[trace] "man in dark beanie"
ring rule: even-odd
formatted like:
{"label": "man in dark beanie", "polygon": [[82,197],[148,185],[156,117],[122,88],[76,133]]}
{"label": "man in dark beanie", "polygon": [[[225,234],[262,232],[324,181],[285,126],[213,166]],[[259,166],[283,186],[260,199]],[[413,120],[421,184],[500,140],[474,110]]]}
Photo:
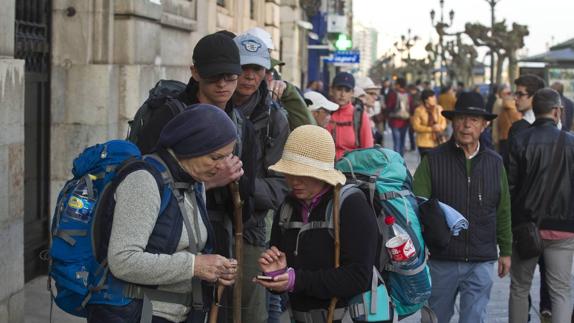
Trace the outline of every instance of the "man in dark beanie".
{"label": "man in dark beanie", "polygon": [[[532,126],[519,132],[510,142],[508,171],[512,206],[512,226],[514,231],[526,223],[533,223],[538,227],[542,245],[542,256],[544,260],[546,281],[551,300],[552,322],[569,322],[572,309],[570,290],[570,280],[574,247],[574,204],[573,195],[574,171],[571,166],[574,162],[574,136],[556,127],[564,110],[558,91],[548,88],[542,88],[535,93],[532,100],[533,111],[536,118]],[[524,259],[517,253],[513,253],[512,260],[509,311],[509,322],[526,322],[528,315],[528,296],[535,268],[539,257]]]}
{"label": "man in dark beanie", "polygon": [[456,295],[460,294],[460,314],[459,322],[485,322],[487,305],[489,301],[493,280],[494,263],[498,262],[498,276],[503,277],[510,271],[510,258],[512,251],[512,236],[510,224],[510,199],[506,174],[501,157],[497,153],[483,145],[479,139],[481,134],[496,116],[486,111],[482,96],[475,92],[463,92],[456,101],[454,111],[442,111],[442,115],[453,122],[453,135],[449,141],[429,151],[422,160],[414,175],[414,193],[419,196],[437,199],[453,207],[469,221],[469,227],[457,236],[452,236],[446,248],[430,248],[430,258],[429,265],[432,282],[432,289],[429,305],[437,316],[439,322],[449,322],[453,314]]}

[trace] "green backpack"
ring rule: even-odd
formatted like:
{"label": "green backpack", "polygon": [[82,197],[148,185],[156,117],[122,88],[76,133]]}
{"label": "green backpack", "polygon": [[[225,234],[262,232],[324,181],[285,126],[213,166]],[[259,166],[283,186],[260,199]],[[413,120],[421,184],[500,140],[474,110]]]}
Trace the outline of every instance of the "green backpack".
{"label": "green backpack", "polygon": [[[392,302],[399,317],[405,317],[415,313],[423,307],[430,296],[431,290],[431,282],[429,270],[426,262],[428,253],[423,239],[419,215],[418,202],[412,192],[412,178],[402,157],[397,152],[379,147],[374,148],[360,149],[347,152],[336,164],[336,168],[344,173],[347,177],[347,185],[351,184],[361,189],[367,197],[375,211],[377,218],[378,227],[382,240],[381,250],[376,267],[382,275],[390,294]],[[385,244],[389,239],[392,228],[384,222],[384,218],[389,215],[394,216],[395,220],[409,235],[416,250],[417,261],[408,266],[391,263]]]}

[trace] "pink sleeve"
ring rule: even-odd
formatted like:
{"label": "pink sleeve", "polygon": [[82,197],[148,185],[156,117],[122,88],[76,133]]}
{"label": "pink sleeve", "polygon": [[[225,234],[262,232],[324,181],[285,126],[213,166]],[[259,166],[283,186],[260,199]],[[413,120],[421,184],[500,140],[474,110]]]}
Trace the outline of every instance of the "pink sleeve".
{"label": "pink sleeve", "polygon": [[370,124],[370,120],[368,114],[364,112],[362,114],[362,125],[360,133],[361,138],[360,143],[361,141],[361,147],[359,148],[369,148],[374,146],[374,140],[372,130]]}

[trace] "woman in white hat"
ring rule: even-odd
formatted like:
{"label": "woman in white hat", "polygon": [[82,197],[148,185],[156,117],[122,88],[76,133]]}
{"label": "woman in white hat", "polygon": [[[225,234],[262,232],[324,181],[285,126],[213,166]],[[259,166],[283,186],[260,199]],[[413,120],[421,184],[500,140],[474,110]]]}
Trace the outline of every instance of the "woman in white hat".
{"label": "woman in white hat", "polygon": [[322,226],[330,221],[334,187],[345,183],[345,176],[334,168],[335,145],[329,131],[317,126],[306,125],[296,128],[288,137],[281,160],[271,167],[271,170],[284,174],[291,192],[284,202],[275,218],[271,235],[271,248],[262,254],[259,260],[260,267],[266,277],[259,277],[253,280],[274,293],[288,292],[295,322],[324,322],[331,298],[336,297],[338,301],[334,313],[334,322],[341,321],[348,299],[369,289],[378,246],[377,224],[372,210],[363,193],[357,191],[350,194],[342,200],[340,211],[340,266],[336,269],[334,257],[335,248],[331,230]]}

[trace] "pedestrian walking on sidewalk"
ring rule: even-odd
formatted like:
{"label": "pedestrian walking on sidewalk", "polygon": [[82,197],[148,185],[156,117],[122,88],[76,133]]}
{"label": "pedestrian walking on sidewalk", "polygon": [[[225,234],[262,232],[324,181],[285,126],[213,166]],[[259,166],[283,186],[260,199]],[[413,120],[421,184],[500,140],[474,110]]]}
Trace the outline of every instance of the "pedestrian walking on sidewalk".
{"label": "pedestrian walking on sidewalk", "polygon": [[[570,322],[572,310],[570,286],[571,281],[572,259],[574,252],[574,205],[572,200],[574,177],[574,172],[570,166],[574,161],[574,136],[557,128],[563,109],[559,93],[548,88],[536,91],[532,99],[533,112],[536,118],[531,127],[522,130],[513,137],[509,143],[509,184],[512,201],[512,226],[515,233],[514,249],[512,261],[509,309],[509,323],[527,322],[529,309],[528,297],[535,268],[541,254],[545,267],[544,273],[550,296],[553,323]],[[539,250],[534,241],[541,241]],[[524,234],[525,229],[532,233]]]}
{"label": "pedestrian walking on sidewalk", "polygon": [[419,196],[437,199],[453,207],[469,221],[469,227],[457,236],[452,236],[445,249],[431,248],[429,265],[432,282],[432,290],[429,305],[438,317],[438,322],[449,322],[454,312],[455,299],[460,293],[460,310],[459,323],[486,322],[486,310],[493,282],[493,264],[498,261],[498,275],[503,278],[510,269],[510,263],[512,236],[510,224],[510,199],[506,174],[502,160],[498,154],[481,144],[479,139],[488,122],[497,116],[485,111],[482,95],[473,92],[461,93],[453,111],[442,111],[443,116],[451,120],[453,125],[453,135],[449,141],[428,152],[414,174],[414,193]]}

